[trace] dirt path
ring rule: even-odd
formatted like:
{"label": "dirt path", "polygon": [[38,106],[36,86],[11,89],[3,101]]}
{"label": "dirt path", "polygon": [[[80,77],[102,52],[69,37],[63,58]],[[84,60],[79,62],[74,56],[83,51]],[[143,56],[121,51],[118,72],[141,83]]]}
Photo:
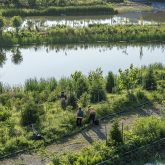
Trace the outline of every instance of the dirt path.
{"label": "dirt path", "polygon": [[[64,152],[71,151],[78,152],[84,147],[90,145],[93,141],[98,140],[105,140],[107,134],[111,128],[112,124],[112,117],[101,122],[100,126],[94,126],[81,132],[74,136],[69,138],[67,138],[59,143],[55,143],[47,147],[46,146],[45,152],[48,154],[47,157],[60,152]],[[49,162],[50,162],[49,158],[46,158],[44,154],[38,154],[34,153],[32,154],[22,154],[14,158],[12,158],[2,161],[0,161],[0,165],[17,165],[21,164],[28,165],[45,165]],[[120,123],[121,126],[122,122],[124,126],[132,127],[131,126],[134,120],[140,116],[153,115],[160,115],[160,111],[156,109],[149,108],[141,110],[121,115],[118,119]]]}

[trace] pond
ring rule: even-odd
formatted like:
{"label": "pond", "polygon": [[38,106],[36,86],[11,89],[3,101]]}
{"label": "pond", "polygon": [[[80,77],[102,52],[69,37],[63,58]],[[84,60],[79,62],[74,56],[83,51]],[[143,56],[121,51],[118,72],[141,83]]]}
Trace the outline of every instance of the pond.
{"label": "pond", "polygon": [[165,44],[140,44],[136,45],[130,44],[131,45],[121,44],[101,44],[97,45],[69,45],[61,46],[57,45],[51,46],[33,46],[20,48],[16,47],[5,49],[0,48],[0,81],[12,85],[19,85],[24,83],[26,79],[33,78],[38,78],[36,79],[54,77],[59,80],[62,77],[66,77],[78,70],[83,72],[84,74],[88,74],[90,71],[100,67],[102,68],[104,75],[105,75],[110,71],[117,73],[120,68],[123,69],[128,68],[132,63],[136,66],[148,65],[154,63],[161,63],[165,64]]}

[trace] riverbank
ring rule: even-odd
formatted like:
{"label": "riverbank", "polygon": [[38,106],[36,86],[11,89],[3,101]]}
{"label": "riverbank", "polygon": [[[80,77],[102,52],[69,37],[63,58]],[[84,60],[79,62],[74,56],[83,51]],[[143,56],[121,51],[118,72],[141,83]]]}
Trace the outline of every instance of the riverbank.
{"label": "riverbank", "polygon": [[0,46],[24,45],[29,44],[40,44],[44,43],[51,44],[62,44],[77,43],[81,43],[114,42],[164,42],[165,40],[165,25],[161,24],[163,25],[142,25],[144,26],[138,25],[118,25],[114,26],[106,25],[91,25],[90,27],[82,28],[74,28],[62,26],[54,27],[44,31],[33,31],[21,30],[18,34],[15,32],[4,32],[1,38],[0,39]]}

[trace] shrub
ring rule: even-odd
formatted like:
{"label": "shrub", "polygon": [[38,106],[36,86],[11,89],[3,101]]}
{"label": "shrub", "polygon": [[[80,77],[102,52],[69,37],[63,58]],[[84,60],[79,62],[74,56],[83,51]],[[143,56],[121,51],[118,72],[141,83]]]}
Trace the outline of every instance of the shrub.
{"label": "shrub", "polygon": [[88,92],[89,86],[88,82],[85,76],[80,72],[76,72],[70,76],[72,77],[75,89],[74,89],[78,99],[79,97],[80,99],[81,95],[85,92]]}
{"label": "shrub", "polygon": [[12,16],[11,23],[14,28],[16,28],[17,36],[18,34],[18,32],[20,27],[22,23],[22,18],[19,16],[14,16],[13,18]]}
{"label": "shrub", "polygon": [[112,128],[110,131],[109,137],[110,137],[109,141],[110,139],[110,143],[115,143],[113,144],[117,145],[121,143],[123,143],[123,139],[121,130],[119,128],[119,124],[117,120],[116,119],[113,123]]}
{"label": "shrub", "polygon": [[74,107],[73,108],[73,109],[77,108],[77,98],[74,93],[71,93],[68,98],[67,105]]}
{"label": "shrub", "polygon": [[40,122],[40,116],[44,114],[44,109],[42,105],[38,105],[33,102],[34,101],[30,101],[28,102],[23,106],[21,117],[21,121],[23,125],[28,125],[38,123]]}
{"label": "shrub", "polygon": [[0,37],[2,37],[2,29],[5,25],[5,19],[4,18],[0,16]]}
{"label": "shrub", "polygon": [[144,78],[144,88],[148,90],[153,90],[157,89],[157,84],[155,76],[152,68],[150,67],[147,71],[147,73],[145,77]]}
{"label": "shrub", "polygon": [[90,96],[86,91],[85,94],[84,92],[78,101],[78,103],[80,107],[87,107],[90,103]]}
{"label": "shrub", "polygon": [[91,102],[95,103],[98,102],[106,100],[106,96],[105,83],[104,79],[102,75],[102,71],[99,67],[98,69],[95,70],[97,71],[90,72],[89,76],[88,80],[89,79],[90,88]]}
{"label": "shrub", "polygon": [[115,85],[115,78],[113,72],[109,72],[108,75],[106,85],[106,89],[108,93],[112,93],[112,91]]}
{"label": "shrub", "polygon": [[11,114],[8,109],[3,106],[0,105],[0,122],[6,121],[11,115]]}

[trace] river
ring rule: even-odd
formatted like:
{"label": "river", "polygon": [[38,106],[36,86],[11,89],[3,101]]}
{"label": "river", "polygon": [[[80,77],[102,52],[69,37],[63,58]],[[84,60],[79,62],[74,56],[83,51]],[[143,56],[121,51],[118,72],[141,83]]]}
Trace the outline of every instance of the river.
{"label": "river", "polygon": [[105,76],[109,71],[113,71],[116,75],[119,69],[126,69],[132,64],[139,67],[145,65],[156,63],[161,63],[165,64],[165,44],[150,44],[152,43],[144,44],[126,44],[122,43],[120,44],[98,44],[92,45],[65,45],[61,46],[57,45],[51,46],[37,46],[21,47],[16,47],[5,49],[0,49],[1,56],[0,61],[0,81],[1,81],[10,85],[14,85],[23,84],[26,79],[32,78],[36,78],[38,79],[43,78],[48,79],[46,78],[54,77],[58,80],[62,77],[67,77],[76,71],[81,71],[85,74],[88,74],[91,70],[95,70],[97,68],[101,67]]}

